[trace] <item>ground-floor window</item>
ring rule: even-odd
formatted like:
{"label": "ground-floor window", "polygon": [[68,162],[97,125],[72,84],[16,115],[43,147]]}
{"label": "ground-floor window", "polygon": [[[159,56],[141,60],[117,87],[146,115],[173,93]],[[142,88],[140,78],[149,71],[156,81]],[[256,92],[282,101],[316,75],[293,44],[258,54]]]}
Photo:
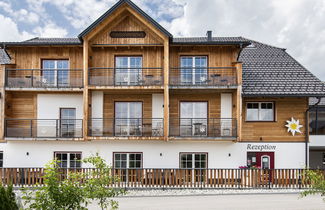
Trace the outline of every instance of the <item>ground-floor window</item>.
{"label": "ground-floor window", "polygon": [[55,159],[59,161],[59,167],[64,168],[81,168],[81,163],[82,153],[80,152],[55,152],[54,155]]}
{"label": "ground-floor window", "polygon": [[247,166],[250,168],[254,168],[269,169],[273,169],[274,167],[274,152],[247,152]]}
{"label": "ground-floor window", "polygon": [[4,152],[0,151],[0,168],[4,167],[3,166],[3,153]]}
{"label": "ground-floor window", "polygon": [[207,153],[180,153],[180,168],[183,169],[198,169],[207,168],[208,163],[207,162]]}
{"label": "ground-floor window", "polygon": [[118,176],[121,181],[126,182],[129,180],[137,181],[141,181],[142,180],[138,180],[142,176],[138,173],[142,173],[142,171],[136,169],[141,169],[142,167],[142,153],[138,152],[115,152],[113,153],[114,173],[117,177]]}

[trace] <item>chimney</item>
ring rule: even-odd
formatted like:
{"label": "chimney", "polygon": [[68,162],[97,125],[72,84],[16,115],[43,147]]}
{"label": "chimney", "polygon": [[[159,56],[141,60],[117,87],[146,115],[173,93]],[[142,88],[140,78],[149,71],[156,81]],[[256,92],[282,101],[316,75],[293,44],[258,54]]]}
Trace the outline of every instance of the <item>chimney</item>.
{"label": "chimney", "polygon": [[212,31],[207,31],[206,36],[207,34],[207,39],[208,41],[212,41]]}

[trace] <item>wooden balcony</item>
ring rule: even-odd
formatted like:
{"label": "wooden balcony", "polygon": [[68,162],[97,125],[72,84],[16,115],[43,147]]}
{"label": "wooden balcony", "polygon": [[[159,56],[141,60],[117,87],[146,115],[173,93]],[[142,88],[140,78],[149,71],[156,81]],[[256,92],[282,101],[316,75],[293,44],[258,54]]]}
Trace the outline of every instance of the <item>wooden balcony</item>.
{"label": "wooden balcony", "polygon": [[163,129],[164,124],[162,118],[105,118],[103,119],[97,118],[89,120],[89,136],[94,137],[102,137],[110,139],[111,138],[117,139],[121,138],[121,139],[125,138],[130,139],[141,139],[142,137],[146,137],[146,139],[159,139],[164,136]]}
{"label": "wooden balcony", "polygon": [[169,125],[169,135],[176,138],[183,139],[216,139],[235,140],[237,136],[237,123],[236,119],[228,118],[171,118]]}
{"label": "wooden balcony", "polygon": [[5,83],[7,88],[16,89],[14,88],[25,89],[56,89],[71,89],[75,88],[79,89],[83,87],[83,69],[6,69]]}
{"label": "wooden balcony", "polygon": [[190,67],[184,67],[180,68],[170,68],[169,78],[170,88],[175,88],[173,89],[182,88],[218,88],[222,89],[229,88],[236,88],[238,83],[237,80],[237,71],[235,67],[194,67],[196,68]]}
{"label": "wooden balcony", "polygon": [[155,87],[160,88],[163,84],[163,73],[162,68],[89,68],[89,85],[92,86],[116,87],[126,87],[124,88],[133,87],[148,87],[150,88]]}
{"label": "wooden balcony", "polygon": [[5,119],[5,136],[7,140],[14,139],[12,140],[18,139],[16,140],[25,139],[47,140],[54,139],[75,139],[82,138],[83,123],[81,122],[84,120],[78,119],[75,120],[71,119],[61,119],[63,120],[57,119]]}

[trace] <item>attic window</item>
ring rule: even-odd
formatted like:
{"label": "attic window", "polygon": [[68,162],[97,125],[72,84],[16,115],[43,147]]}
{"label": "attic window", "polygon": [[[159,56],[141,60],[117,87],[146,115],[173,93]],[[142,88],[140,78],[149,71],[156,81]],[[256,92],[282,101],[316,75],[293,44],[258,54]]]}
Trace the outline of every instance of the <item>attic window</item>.
{"label": "attic window", "polygon": [[113,31],[110,33],[110,37],[113,38],[144,38],[146,37],[146,33],[143,31]]}

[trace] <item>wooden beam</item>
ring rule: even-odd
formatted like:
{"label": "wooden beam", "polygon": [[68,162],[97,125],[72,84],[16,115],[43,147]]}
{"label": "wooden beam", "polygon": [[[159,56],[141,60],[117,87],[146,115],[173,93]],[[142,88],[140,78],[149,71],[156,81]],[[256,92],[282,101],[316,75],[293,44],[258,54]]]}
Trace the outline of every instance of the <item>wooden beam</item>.
{"label": "wooden beam", "polygon": [[0,109],[2,118],[1,116],[0,121],[0,141],[3,141],[4,139],[4,126],[5,108],[5,93],[4,89],[5,83],[5,65],[0,65],[0,92],[1,96],[0,101]]}
{"label": "wooden beam", "polygon": [[242,64],[241,62],[237,62],[232,64],[236,67],[237,73],[237,85],[238,83],[237,92],[237,97],[236,104],[237,112],[236,110],[237,116],[237,141],[241,141],[242,127],[242,90]]}
{"label": "wooden beam", "polygon": [[168,87],[169,81],[169,42],[167,38],[164,43],[164,84],[164,136],[166,141],[168,141],[169,131],[169,85]]}
{"label": "wooden beam", "polygon": [[89,107],[89,99],[88,80],[88,76],[89,58],[89,44],[88,40],[84,40],[83,45],[83,74],[84,82],[83,101],[83,134],[84,140],[87,140],[88,132],[88,125]]}

